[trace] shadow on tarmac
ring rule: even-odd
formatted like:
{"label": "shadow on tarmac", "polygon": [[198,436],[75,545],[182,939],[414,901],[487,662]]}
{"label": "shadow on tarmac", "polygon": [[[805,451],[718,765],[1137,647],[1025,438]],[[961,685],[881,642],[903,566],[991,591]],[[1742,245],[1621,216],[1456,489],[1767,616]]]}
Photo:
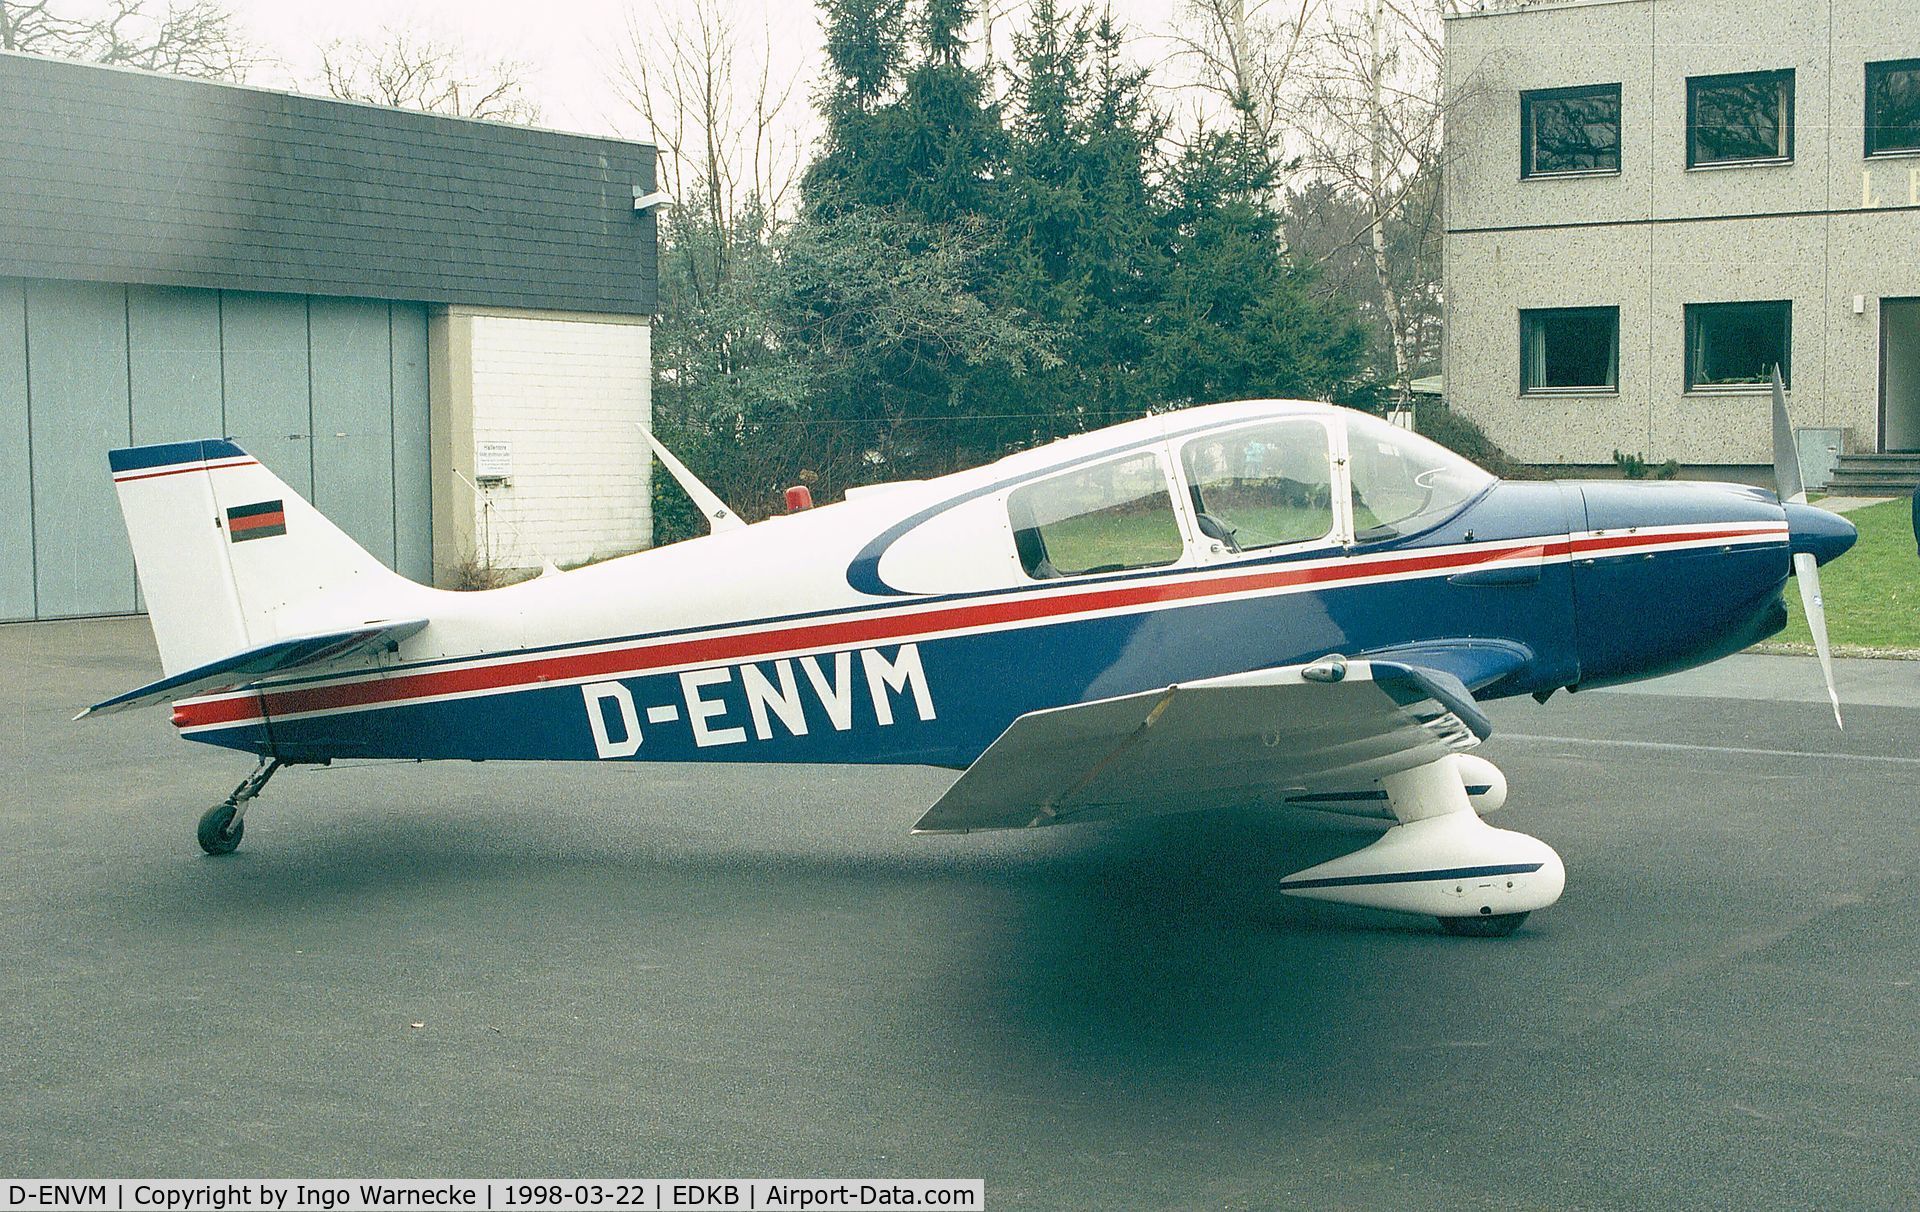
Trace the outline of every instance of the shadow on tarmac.
{"label": "shadow on tarmac", "polygon": [[[695,834],[580,818],[526,830],[526,813],[500,809],[436,820],[430,832],[405,813],[322,821],[296,842],[266,805],[260,840],[227,857],[166,864],[123,890],[128,915],[146,919],[212,916],[294,936],[334,919],[399,914],[435,931],[443,908],[462,914],[463,958],[482,966],[516,934],[487,927],[489,914],[539,913],[541,932],[617,948],[623,938],[652,937],[660,965],[685,969],[688,955],[749,957],[707,975],[709,996],[748,996],[770,932],[864,989],[868,1029],[910,1036],[973,1073],[1100,1070],[1113,1083],[1145,1082],[1179,1102],[1265,1088],[1277,1072],[1321,1073],[1379,1054],[1379,1008],[1446,996],[1476,969],[1524,965],[1529,931],[1505,942],[1446,938],[1427,920],[1294,900],[1274,891],[1283,874],[1365,845],[1375,826],[1300,812],[1214,812],[1005,838],[907,838],[869,827],[819,843],[826,821],[787,818],[778,837],[744,845],[722,825]],[[621,960],[574,951],[615,981]],[[806,849],[780,841],[789,834],[816,838]],[[1464,975],[1451,961],[1473,958]]]}

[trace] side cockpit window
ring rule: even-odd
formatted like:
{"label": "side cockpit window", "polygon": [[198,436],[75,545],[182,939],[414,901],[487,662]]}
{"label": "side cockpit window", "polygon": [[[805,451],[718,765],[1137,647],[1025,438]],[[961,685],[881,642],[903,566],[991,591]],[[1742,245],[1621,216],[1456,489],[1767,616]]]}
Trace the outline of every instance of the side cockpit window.
{"label": "side cockpit window", "polygon": [[1182,458],[1201,534],[1228,551],[1244,551],[1323,539],[1333,531],[1332,481],[1328,430],[1318,421],[1297,417],[1198,438],[1182,447]]}
{"label": "side cockpit window", "polygon": [[1054,477],[1014,490],[1007,501],[1018,559],[1029,577],[1039,579],[1163,566],[1178,561],[1185,548],[1175,515],[1165,472],[1157,455],[1146,453]]}

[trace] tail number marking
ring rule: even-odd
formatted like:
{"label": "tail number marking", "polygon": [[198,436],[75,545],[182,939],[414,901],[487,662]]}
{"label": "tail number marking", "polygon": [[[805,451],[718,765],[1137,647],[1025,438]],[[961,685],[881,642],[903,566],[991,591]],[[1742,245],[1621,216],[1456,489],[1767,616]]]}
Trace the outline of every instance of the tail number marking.
{"label": "tail number marking", "polygon": [[[779,732],[795,737],[808,735],[808,697],[835,731],[849,731],[855,727],[855,701],[862,686],[875,726],[890,727],[896,722],[896,698],[903,709],[909,700],[919,721],[934,720],[936,713],[917,644],[905,644],[887,655],[879,648],[685,671],[678,675],[679,702],[645,707],[647,724],[675,723],[684,713],[697,748],[742,744],[750,738],[765,741]],[[602,681],[580,686],[596,754],[603,759],[631,758],[643,744],[642,711],[626,682]],[[738,698],[744,697],[745,712],[738,712]],[[852,668],[857,655],[861,677]]]}

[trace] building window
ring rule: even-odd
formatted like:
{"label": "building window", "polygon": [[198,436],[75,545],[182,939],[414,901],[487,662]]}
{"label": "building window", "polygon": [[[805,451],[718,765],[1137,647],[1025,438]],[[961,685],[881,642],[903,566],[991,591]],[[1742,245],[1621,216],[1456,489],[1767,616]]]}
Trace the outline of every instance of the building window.
{"label": "building window", "polygon": [[1617,307],[1585,307],[1579,308],[1525,310],[1521,311],[1521,388],[1523,393],[1575,392],[1611,392],[1618,389],[1619,314]]}
{"label": "building window", "polygon": [[1692,304],[1685,307],[1686,351],[1686,390],[1736,389],[1766,385],[1776,364],[1784,382],[1790,384],[1791,302],[1784,301],[1737,303]]}
{"label": "building window", "polygon": [[1920,58],[1866,64],[1866,155],[1920,152]]}
{"label": "building window", "polygon": [[1790,70],[1700,77],[1688,79],[1688,167],[1756,161],[1789,161],[1793,155],[1792,115],[1794,72]]}
{"label": "building window", "polygon": [[1009,511],[1017,553],[1028,576],[1037,579],[1161,566],[1177,561],[1184,553],[1184,543],[1173,509],[1167,476],[1157,455],[1146,453],[1065,474],[1017,489],[1009,497]]}
{"label": "building window", "polygon": [[1621,89],[1619,84],[1521,92],[1522,178],[1589,173],[1619,173],[1621,164]]}

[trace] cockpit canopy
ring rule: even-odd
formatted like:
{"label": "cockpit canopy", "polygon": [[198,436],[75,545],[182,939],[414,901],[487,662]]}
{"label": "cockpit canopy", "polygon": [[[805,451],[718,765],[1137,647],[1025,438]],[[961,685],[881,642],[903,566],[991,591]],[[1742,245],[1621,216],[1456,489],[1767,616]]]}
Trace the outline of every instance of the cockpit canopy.
{"label": "cockpit canopy", "polygon": [[1315,412],[1250,421],[1194,436],[1172,446],[1178,468],[1170,483],[1163,449],[1146,448],[1016,487],[1007,496],[1007,512],[1021,569],[1035,580],[1165,566],[1178,562],[1186,552],[1176,502],[1183,491],[1195,531],[1216,551],[1240,553],[1336,540],[1342,521],[1336,505],[1343,492],[1335,473],[1341,436],[1345,441],[1347,475],[1344,488],[1353,543],[1375,542],[1419,531],[1441,521],[1490,484],[1495,477],[1425,437],[1364,414]]}
{"label": "cockpit canopy", "polygon": [[1435,442],[1366,414],[1320,406],[1224,418],[1218,425],[1182,431],[1170,416],[1167,439],[1141,441],[1009,483],[1003,489],[938,510],[892,543],[879,570],[884,583],[908,592],[937,592],[982,580],[995,562],[1009,585],[1177,565],[1210,565],[1250,553],[1378,543],[1436,526],[1491,484],[1495,477]]}

